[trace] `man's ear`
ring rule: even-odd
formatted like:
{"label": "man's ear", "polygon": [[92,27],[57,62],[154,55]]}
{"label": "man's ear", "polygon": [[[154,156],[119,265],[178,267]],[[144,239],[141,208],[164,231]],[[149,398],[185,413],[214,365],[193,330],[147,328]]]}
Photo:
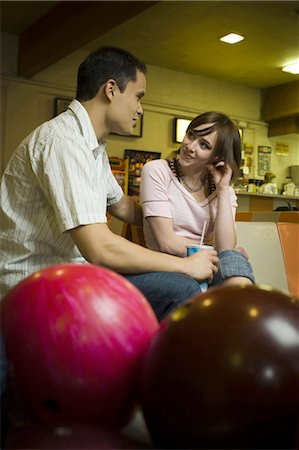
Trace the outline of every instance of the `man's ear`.
{"label": "man's ear", "polygon": [[116,81],[113,79],[109,79],[105,84],[105,93],[108,99],[112,100],[116,92],[117,86]]}

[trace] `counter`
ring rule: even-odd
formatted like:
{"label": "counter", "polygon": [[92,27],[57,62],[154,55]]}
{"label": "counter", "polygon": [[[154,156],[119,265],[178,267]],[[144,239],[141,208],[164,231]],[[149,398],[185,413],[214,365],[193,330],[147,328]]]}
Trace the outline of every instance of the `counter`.
{"label": "counter", "polygon": [[238,211],[272,211],[281,206],[286,207],[288,206],[288,202],[292,207],[299,207],[299,197],[281,195],[258,193],[241,192],[235,191],[238,198]]}

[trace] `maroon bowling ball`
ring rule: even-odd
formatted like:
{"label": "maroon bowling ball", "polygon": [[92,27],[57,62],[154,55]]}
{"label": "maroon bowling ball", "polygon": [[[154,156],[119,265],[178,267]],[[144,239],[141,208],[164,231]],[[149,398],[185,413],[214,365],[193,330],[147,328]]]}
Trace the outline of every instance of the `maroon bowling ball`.
{"label": "maroon bowling ball", "polygon": [[261,449],[272,448],[295,449],[297,441],[299,362],[299,311],[298,300],[283,293],[261,287],[243,286],[215,288],[195,297],[169,315],[161,324],[160,329],[153,339],[145,358],[140,381],[141,402],[145,420],[154,443],[159,448],[234,449]]}
{"label": "maroon bowling ball", "polygon": [[104,268],[87,264],[65,264],[51,267],[35,273],[20,283],[3,298],[1,316],[8,360],[13,379],[27,407],[37,418],[54,421],[62,419],[84,421],[111,426],[120,426],[129,420],[135,399],[138,373],[143,355],[158,327],[157,319],[149,304],[140,292],[122,276]]}

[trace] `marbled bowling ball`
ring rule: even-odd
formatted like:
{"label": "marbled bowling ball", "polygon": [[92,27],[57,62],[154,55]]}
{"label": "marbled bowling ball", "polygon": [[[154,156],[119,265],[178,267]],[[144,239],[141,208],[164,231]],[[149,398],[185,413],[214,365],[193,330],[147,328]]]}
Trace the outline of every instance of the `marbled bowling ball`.
{"label": "marbled bowling ball", "polygon": [[1,318],[7,353],[7,357],[16,388],[34,417],[47,421],[72,420],[100,424],[112,427],[119,427],[130,419],[136,399],[136,392],[139,370],[143,355],[158,327],[158,322],[152,309],[142,293],[123,277],[107,269],[89,264],[62,264],[39,271],[27,278],[10,291],[2,301],[2,311]]}

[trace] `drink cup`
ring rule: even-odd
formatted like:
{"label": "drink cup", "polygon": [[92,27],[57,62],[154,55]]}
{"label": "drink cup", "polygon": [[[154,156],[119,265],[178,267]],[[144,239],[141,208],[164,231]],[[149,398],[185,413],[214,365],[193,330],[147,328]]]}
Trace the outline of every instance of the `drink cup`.
{"label": "drink cup", "polygon": [[[203,249],[210,251],[214,250],[214,248],[213,246],[205,245],[189,245],[191,246],[186,246],[186,250],[187,256],[190,256],[195,253],[201,250],[205,250]],[[202,292],[206,292],[208,288],[208,281],[206,280],[204,280],[199,283],[200,284],[200,288]]]}

